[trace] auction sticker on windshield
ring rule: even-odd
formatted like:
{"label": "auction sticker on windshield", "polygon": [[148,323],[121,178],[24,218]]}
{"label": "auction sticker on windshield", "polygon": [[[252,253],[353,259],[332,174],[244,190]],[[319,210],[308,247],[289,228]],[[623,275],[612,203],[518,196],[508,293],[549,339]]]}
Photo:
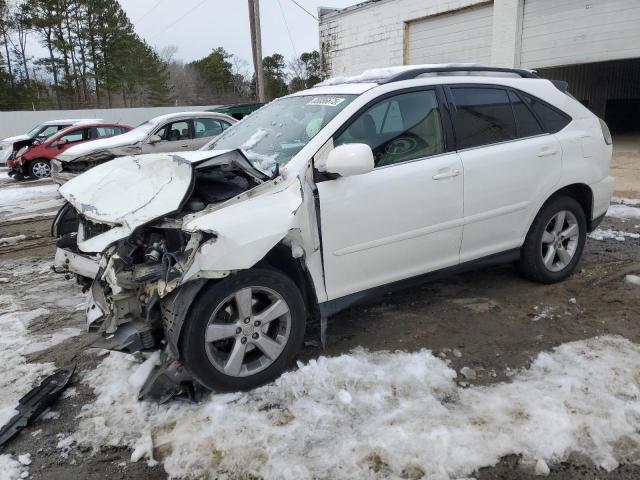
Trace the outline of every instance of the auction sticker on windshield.
{"label": "auction sticker on windshield", "polygon": [[330,106],[334,107],[338,105],[343,102],[346,98],[326,96],[320,97],[315,97],[307,103],[307,105],[326,106]]}

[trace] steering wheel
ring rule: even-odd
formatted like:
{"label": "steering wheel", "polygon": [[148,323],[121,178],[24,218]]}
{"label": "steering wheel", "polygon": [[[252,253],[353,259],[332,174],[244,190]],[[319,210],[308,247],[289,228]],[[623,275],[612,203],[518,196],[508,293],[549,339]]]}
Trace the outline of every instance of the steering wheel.
{"label": "steering wheel", "polygon": [[423,150],[429,147],[429,143],[421,137],[410,132],[403,132],[402,134],[392,139],[384,145],[382,147],[382,151],[377,162],[377,166],[396,163],[412,157],[415,153]]}

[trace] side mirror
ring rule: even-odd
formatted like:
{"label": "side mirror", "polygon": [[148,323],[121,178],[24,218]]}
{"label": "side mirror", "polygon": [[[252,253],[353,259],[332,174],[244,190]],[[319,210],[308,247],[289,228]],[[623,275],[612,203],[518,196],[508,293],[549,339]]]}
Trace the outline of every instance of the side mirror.
{"label": "side mirror", "polygon": [[56,145],[58,149],[60,149],[69,142],[66,141],[68,140],[59,140]]}
{"label": "side mirror", "polygon": [[372,150],[368,145],[359,143],[341,145],[335,148],[330,152],[325,163],[325,171],[343,176],[349,176],[367,173],[374,169],[374,159]]}
{"label": "side mirror", "polygon": [[158,135],[153,135],[149,138],[148,143],[150,144],[154,144],[158,143],[162,141],[162,138]]}

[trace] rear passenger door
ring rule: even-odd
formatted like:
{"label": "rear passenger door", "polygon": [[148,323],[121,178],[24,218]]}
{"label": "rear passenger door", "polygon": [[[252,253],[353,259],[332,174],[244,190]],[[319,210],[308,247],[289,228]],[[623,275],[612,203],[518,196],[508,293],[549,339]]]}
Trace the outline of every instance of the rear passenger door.
{"label": "rear passenger door", "polygon": [[546,133],[542,124],[516,91],[498,86],[452,85],[447,93],[452,106],[457,145],[464,171],[464,227],[460,258],[461,263],[521,246],[533,212],[560,180],[562,151],[559,143],[553,135]]}

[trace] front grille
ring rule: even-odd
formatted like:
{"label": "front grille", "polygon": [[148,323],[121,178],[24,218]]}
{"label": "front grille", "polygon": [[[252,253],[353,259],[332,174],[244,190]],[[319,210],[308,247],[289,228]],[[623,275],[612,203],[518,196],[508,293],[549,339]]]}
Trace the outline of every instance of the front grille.
{"label": "front grille", "polygon": [[83,237],[85,241],[96,236],[104,233],[110,230],[111,226],[105,224],[93,222],[83,217],[80,217],[80,222],[82,225],[84,234]]}
{"label": "front grille", "polygon": [[78,161],[76,162],[67,162],[63,164],[62,169],[66,172],[74,174],[80,174],[104,162],[98,161]]}

